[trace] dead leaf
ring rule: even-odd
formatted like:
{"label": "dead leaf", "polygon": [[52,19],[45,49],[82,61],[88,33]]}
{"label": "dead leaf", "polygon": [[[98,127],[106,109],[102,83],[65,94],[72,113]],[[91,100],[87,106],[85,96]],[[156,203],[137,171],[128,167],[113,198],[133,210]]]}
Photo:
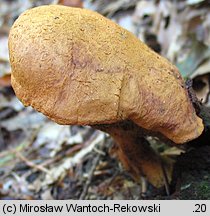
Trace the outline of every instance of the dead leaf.
{"label": "dead leaf", "polygon": [[66,6],[73,7],[78,7],[83,8],[83,1],[79,0],[59,0],[58,3],[59,4]]}
{"label": "dead leaf", "polygon": [[175,147],[172,147],[165,150],[165,151],[160,154],[163,156],[176,156],[180,155],[180,154],[185,152],[185,151],[179,148]]}
{"label": "dead leaf", "polygon": [[51,189],[50,188],[46,190],[41,194],[41,199],[44,200],[54,200],[54,199],[51,193]]}
{"label": "dead leaf", "polygon": [[59,179],[64,177],[67,171],[68,170],[75,165],[81,162],[82,158],[90,152],[92,151],[96,144],[97,144],[100,142],[104,141],[104,137],[105,137],[104,133],[98,132],[98,134],[94,141],[89,145],[81,150],[72,157],[66,158],[65,158],[59,166],[54,166],[46,176],[45,180],[43,182],[43,186],[51,184]]}
{"label": "dead leaf", "polygon": [[3,77],[0,77],[0,87],[7,87],[11,86],[11,75],[10,74],[6,74],[8,75],[4,75]]}
{"label": "dead leaf", "polygon": [[193,5],[206,1],[204,0],[188,0],[185,2],[189,5]]}
{"label": "dead leaf", "polygon": [[0,48],[1,46],[0,55],[0,59],[1,59],[8,62],[9,60],[8,44],[8,37],[6,36],[1,36],[0,39]]}
{"label": "dead leaf", "polygon": [[181,62],[178,63],[177,66],[181,73],[184,78],[186,78],[192,76],[193,73],[200,64],[209,58],[210,52],[210,47],[208,47],[202,43],[198,41],[194,40],[191,46],[191,48],[190,52],[186,58]]}
{"label": "dead leaf", "polygon": [[208,73],[210,73],[210,59],[208,59],[202,63],[191,75],[190,78],[192,79],[198,76],[204,75]]}
{"label": "dead leaf", "polygon": [[208,47],[210,44],[210,14],[208,11],[206,15],[205,13],[205,18],[202,24],[204,32],[203,43],[207,45]]}
{"label": "dead leaf", "polygon": [[35,128],[40,127],[40,125],[44,123],[46,121],[46,117],[43,115],[37,112],[31,112],[29,116],[29,112],[27,115],[27,112],[24,112],[20,113],[16,116],[15,117],[0,121],[0,125],[5,128],[9,131],[14,131],[20,129],[27,130],[30,128]]}
{"label": "dead leaf", "polygon": [[200,76],[199,76],[194,79],[193,82],[193,88],[195,92],[198,99],[204,103],[207,103],[208,102],[208,98],[210,90],[209,79],[210,81],[210,75],[208,74]]}
{"label": "dead leaf", "polygon": [[69,143],[67,144],[71,144],[75,141],[83,141],[80,139],[78,140],[78,138],[75,139],[71,137],[69,126],[67,126],[59,125],[55,123],[50,121],[43,125],[39,132],[37,137],[33,145],[33,146],[37,148],[43,145],[50,150],[50,157],[54,157],[58,151],[59,151],[62,149],[62,145],[67,142]]}

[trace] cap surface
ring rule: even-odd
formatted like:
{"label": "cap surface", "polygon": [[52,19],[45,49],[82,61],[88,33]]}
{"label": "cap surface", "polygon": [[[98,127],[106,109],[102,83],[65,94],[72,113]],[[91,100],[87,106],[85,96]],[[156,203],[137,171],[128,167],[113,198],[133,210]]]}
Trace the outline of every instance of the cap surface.
{"label": "cap surface", "polygon": [[199,136],[203,129],[202,120],[197,117],[190,101],[182,79],[177,69],[168,61],[154,52],[132,34],[111,21],[95,12],[84,9],[54,5],[49,6],[42,6],[28,10],[17,19],[10,32],[9,41],[10,60],[12,69],[12,85],[17,96],[26,106],[30,105],[50,118],[60,124],[75,124],[86,125],[115,123],[125,120],[131,120],[139,126],[152,131],[158,131],[176,143],[183,143]]}

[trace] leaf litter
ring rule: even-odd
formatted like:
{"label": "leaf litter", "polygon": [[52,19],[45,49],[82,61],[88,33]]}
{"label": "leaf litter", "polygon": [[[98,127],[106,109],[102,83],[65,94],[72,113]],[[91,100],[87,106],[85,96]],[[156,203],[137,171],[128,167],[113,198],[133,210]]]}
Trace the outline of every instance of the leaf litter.
{"label": "leaf litter", "polygon": [[[110,137],[100,131],[96,131],[89,127],[73,126],[62,126],[52,122],[42,115],[29,108],[24,107],[15,96],[10,83],[10,70],[7,42],[9,30],[14,21],[20,13],[31,7],[46,4],[61,4],[88,8],[99,12],[131,31],[155,50],[178,66],[184,77],[193,79],[193,87],[198,97],[206,106],[210,106],[209,97],[210,83],[210,8],[207,2],[201,0],[173,1],[151,1],[139,0],[131,1],[93,0],[77,1],[42,0],[10,1],[2,0],[0,4],[0,150],[0,199],[141,199],[141,186],[133,180],[118,161],[114,153],[114,144]],[[153,138],[147,139],[155,149],[165,156],[174,158],[185,150],[173,147],[169,148],[159,141]],[[155,198],[150,192],[149,188],[148,197]]]}

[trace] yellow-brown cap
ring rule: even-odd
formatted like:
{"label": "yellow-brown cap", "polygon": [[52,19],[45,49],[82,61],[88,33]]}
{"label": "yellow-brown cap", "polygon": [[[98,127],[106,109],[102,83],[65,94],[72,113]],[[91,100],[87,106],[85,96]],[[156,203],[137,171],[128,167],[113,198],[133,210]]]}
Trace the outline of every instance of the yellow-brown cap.
{"label": "yellow-brown cap", "polygon": [[183,80],[175,66],[154,52],[132,34],[111,21],[95,12],[86,9],[74,8],[57,5],[35,7],[23,13],[15,22],[10,32],[9,39],[9,48],[12,71],[12,85],[18,98],[27,106],[29,105],[40,111],[59,124],[77,124],[82,125],[105,124],[120,122],[124,120],[131,120],[136,124],[143,128],[161,133],[176,143],[183,143],[199,136],[203,130],[202,120],[196,114],[189,99]]}

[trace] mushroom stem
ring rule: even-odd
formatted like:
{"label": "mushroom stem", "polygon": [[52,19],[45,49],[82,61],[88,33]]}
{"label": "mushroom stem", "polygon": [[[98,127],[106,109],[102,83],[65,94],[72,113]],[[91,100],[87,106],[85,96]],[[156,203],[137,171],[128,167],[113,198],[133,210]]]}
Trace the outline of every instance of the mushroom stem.
{"label": "mushroom stem", "polygon": [[143,176],[146,177],[149,182],[156,187],[160,187],[164,185],[166,181],[168,181],[170,174],[171,169],[166,162],[162,160],[162,159],[150,146],[147,140],[143,136],[142,129],[136,125],[130,122],[126,123],[123,123],[107,125],[96,125],[92,127],[103,131],[111,135],[117,145],[117,154],[125,168],[127,170],[131,173],[134,179],[140,182],[140,178]]}

